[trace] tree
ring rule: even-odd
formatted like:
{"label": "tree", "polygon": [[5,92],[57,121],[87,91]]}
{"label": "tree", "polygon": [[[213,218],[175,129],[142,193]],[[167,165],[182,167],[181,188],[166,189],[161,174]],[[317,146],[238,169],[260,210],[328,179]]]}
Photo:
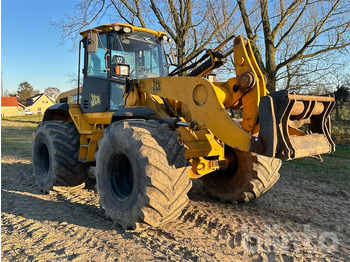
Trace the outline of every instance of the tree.
{"label": "tree", "polygon": [[4,97],[8,97],[9,95],[9,93],[8,89],[4,89],[6,90],[2,90],[2,95],[0,96]]}
{"label": "tree", "polygon": [[18,101],[23,104],[27,103],[26,102],[26,99],[32,96],[33,96],[34,89],[33,88],[27,81],[20,83],[17,89],[16,95],[17,93]]}
{"label": "tree", "polygon": [[40,90],[35,89],[34,91],[33,89],[32,96],[42,93],[40,91]]}
{"label": "tree", "polygon": [[350,101],[350,83],[348,80],[348,82],[337,86],[336,91],[334,92],[336,103],[335,107],[336,111],[336,119],[339,120],[341,119],[340,114],[340,109],[344,107],[344,105]]}
{"label": "tree", "polygon": [[[311,64],[305,63],[308,59],[317,58],[321,58],[323,54],[338,50],[339,51],[349,51],[350,41],[350,20],[348,19],[350,12],[350,2],[338,0],[326,1],[298,0],[284,0],[268,2],[267,0],[253,1],[249,1],[251,9],[247,10],[247,0],[237,0],[239,7],[246,34],[251,41],[255,56],[260,67],[267,78],[269,91],[274,91],[276,87],[276,82],[279,71],[285,69],[285,77],[290,77]],[[259,49],[259,45],[263,45],[265,51],[263,54]],[[315,64],[315,59],[311,63],[317,66],[320,71],[319,65]],[[300,65],[300,61],[305,62]]]}
{"label": "tree", "polygon": [[[57,27],[61,29],[63,39],[70,39],[76,42],[76,37],[80,31],[89,26],[103,17],[109,15],[114,18],[113,13],[117,13],[119,17],[113,20],[118,20],[122,19],[129,24],[144,27],[148,27],[167,32],[177,45],[177,56],[179,65],[195,55],[208,45],[218,34],[223,28],[235,20],[232,19],[237,7],[232,5],[230,0],[221,0],[214,3],[213,0],[163,0],[159,1],[149,0],[122,0],[118,1],[114,0],[81,0],[77,5],[73,16],[68,16],[60,21],[52,23]],[[215,18],[215,25],[213,22]]]}
{"label": "tree", "polygon": [[55,98],[57,98],[61,92],[59,88],[55,87],[49,87],[45,89],[44,92],[44,93],[50,97]]}
{"label": "tree", "polygon": [[[166,31],[174,40],[178,47],[178,58],[179,64],[187,60],[202,50],[209,43],[222,40],[226,36],[233,34],[242,22],[242,30],[250,40],[258,64],[267,79],[267,86],[270,91],[275,91],[277,80],[283,88],[306,86],[308,87],[312,84],[319,83],[320,76],[327,72],[331,73],[348,61],[341,61],[340,54],[349,52],[350,44],[350,1],[334,0],[315,1],[311,0],[281,0],[277,1],[257,0],[238,0],[234,1],[224,0],[217,1],[211,0],[128,0],[80,0],[77,5],[73,16],[68,16],[61,21],[52,23],[63,30],[63,39],[76,39],[78,32],[108,16],[115,21],[122,19],[130,24],[162,30]],[[237,19],[236,10],[240,12],[240,19]]]}
{"label": "tree", "polygon": [[[172,0],[168,0],[163,3],[164,7],[160,6],[158,1],[156,5],[155,0],[150,0],[151,4],[151,9],[157,18],[158,22],[162,27],[174,40],[177,46],[177,51],[178,63],[181,64],[202,50],[213,40],[223,27],[231,21],[236,8],[231,8],[227,10],[228,3],[225,1],[220,1],[215,5],[211,0],[203,1],[180,0],[176,1]],[[218,12],[224,11],[221,16],[215,14]],[[162,11],[160,10],[167,10],[166,14]],[[214,25],[214,20],[216,24]]]}
{"label": "tree", "polygon": [[[78,78],[76,73],[74,72],[66,74],[66,76],[68,79],[67,83],[68,82],[72,88],[77,88],[78,86]],[[80,77],[79,80],[79,87],[81,88],[83,85],[83,77]]]}

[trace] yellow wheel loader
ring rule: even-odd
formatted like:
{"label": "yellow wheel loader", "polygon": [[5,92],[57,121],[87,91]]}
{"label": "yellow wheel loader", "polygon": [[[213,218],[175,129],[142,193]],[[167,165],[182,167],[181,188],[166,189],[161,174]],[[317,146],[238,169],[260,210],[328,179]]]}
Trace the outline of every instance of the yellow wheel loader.
{"label": "yellow wheel loader", "polygon": [[[81,71],[80,64],[82,59],[83,86],[61,94],[57,103],[46,110],[45,114],[34,135],[33,146],[33,166],[37,183],[41,190],[47,193],[55,186],[75,186],[86,182],[88,169],[95,165],[96,187],[100,197],[100,203],[108,217],[126,229],[141,230],[151,226],[155,227],[178,217],[188,202],[187,192],[191,189],[191,179],[200,179],[210,195],[226,202],[247,202],[259,197],[272,187],[278,179],[281,161],[308,157],[333,152],[336,148],[330,136],[330,114],[334,105],[334,96],[309,96],[293,94],[283,91],[269,93],[266,88],[266,81],[254,57],[249,41],[240,36],[229,38],[216,48],[207,50],[171,71],[162,46],[169,39],[165,33],[119,23],[100,26],[83,32],[79,47],[79,76]],[[227,57],[233,53],[236,76],[224,82],[216,82],[210,72],[224,64]],[[233,45],[225,51],[221,50],[228,44]]]}

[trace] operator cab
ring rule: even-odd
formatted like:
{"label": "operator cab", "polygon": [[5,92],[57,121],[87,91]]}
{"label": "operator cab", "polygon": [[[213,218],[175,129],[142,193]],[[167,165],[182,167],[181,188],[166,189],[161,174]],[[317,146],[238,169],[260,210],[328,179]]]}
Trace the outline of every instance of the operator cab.
{"label": "operator cab", "polygon": [[84,64],[83,73],[84,77],[81,106],[83,112],[99,112],[114,111],[123,107],[123,100],[124,88],[127,80],[165,76],[168,76],[168,67],[162,44],[163,40],[167,40],[165,33],[137,27],[121,24],[104,25],[81,33],[83,35],[84,53]]}

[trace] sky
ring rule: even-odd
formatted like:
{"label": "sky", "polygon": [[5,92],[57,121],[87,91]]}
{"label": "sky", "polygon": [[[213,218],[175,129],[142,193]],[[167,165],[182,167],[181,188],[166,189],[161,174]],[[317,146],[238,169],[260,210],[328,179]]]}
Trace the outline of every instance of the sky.
{"label": "sky", "polygon": [[50,24],[50,21],[57,21],[65,17],[65,14],[72,14],[76,1],[72,0],[1,0],[1,64],[2,80],[3,90],[7,89],[10,93],[14,93],[21,82],[26,81],[32,85],[34,89],[43,92],[46,87],[56,87],[64,91],[74,88],[70,81],[72,75],[76,76],[78,69],[78,52],[69,51],[73,48],[73,43],[69,42],[64,45],[61,44],[61,31]]}
{"label": "sky", "polygon": [[[57,21],[63,19],[66,14],[71,15],[78,0],[1,0],[1,63],[2,83],[3,89],[12,93],[16,92],[18,85],[22,82],[27,81],[32,85],[34,89],[43,92],[46,87],[57,87],[62,91],[66,91],[74,88],[71,82],[72,76],[76,77],[78,72],[78,51],[71,51],[73,47],[72,41],[62,45],[61,31],[50,24],[50,21]],[[111,22],[107,18],[103,18],[96,23],[101,24],[106,24]],[[350,66],[343,70],[349,72]],[[98,25],[93,23],[92,27]]]}

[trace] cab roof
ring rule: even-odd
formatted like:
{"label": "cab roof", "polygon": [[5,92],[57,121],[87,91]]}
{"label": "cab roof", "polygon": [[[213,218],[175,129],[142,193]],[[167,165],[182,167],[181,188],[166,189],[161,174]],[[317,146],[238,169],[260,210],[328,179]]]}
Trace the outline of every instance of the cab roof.
{"label": "cab roof", "polygon": [[162,36],[167,34],[161,31],[157,31],[141,27],[133,26],[128,24],[120,23],[113,23],[111,24],[101,25],[94,28],[93,28],[80,32],[80,36],[81,34],[84,39],[91,30],[95,30],[101,32],[109,32],[113,31],[114,26],[118,25],[124,27],[129,27],[133,30],[131,31],[139,31],[148,33],[156,35],[158,37]]}

